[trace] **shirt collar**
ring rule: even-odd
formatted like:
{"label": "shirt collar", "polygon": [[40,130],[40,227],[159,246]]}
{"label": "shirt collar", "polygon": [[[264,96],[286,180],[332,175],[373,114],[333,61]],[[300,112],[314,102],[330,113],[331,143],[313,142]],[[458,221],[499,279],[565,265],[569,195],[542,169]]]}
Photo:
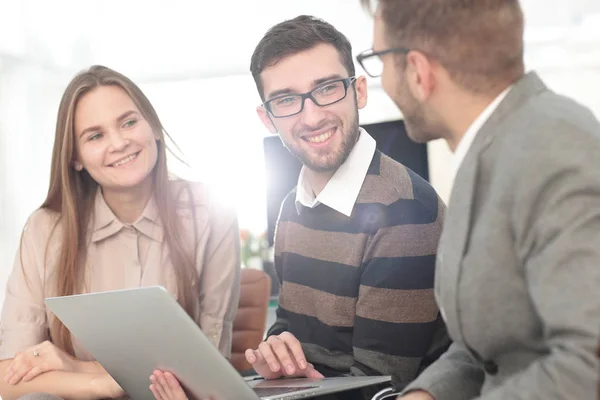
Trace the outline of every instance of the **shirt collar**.
{"label": "shirt collar", "polygon": [[357,199],[363,183],[376,150],[376,142],[363,128],[359,128],[359,137],[357,142],[344,163],[340,166],[319,195],[315,197],[310,184],[305,174],[305,167],[302,168],[298,181],[295,204],[299,214],[302,206],[313,208],[321,203],[349,217],[350,217],[355,203]]}
{"label": "shirt collar", "polygon": [[[105,239],[117,233],[127,225],[123,224],[114,214],[106,202],[99,187],[96,192],[94,204],[94,212],[92,226],[92,241],[95,242]],[[158,242],[163,242],[163,231],[154,197],[153,195],[149,200],[144,209],[141,216],[131,226],[143,234]]]}
{"label": "shirt collar", "polygon": [[455,150],[453,160],[453,176],[456,176],[457,173],[476,136],[483,126],[498,107],[502,101],[511,90],[512,86],[509,86],[492,101],[473,122],[461,139]]}

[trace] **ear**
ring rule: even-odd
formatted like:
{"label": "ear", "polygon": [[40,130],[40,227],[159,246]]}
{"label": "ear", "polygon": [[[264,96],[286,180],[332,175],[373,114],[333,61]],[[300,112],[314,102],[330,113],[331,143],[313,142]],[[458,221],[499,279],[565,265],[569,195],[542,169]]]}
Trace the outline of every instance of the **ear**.
{"label": "ear", "polygon": [[420,52],[416,51],[411,51],[406,56],[406,72],[405,76],[408,81],[408,85],[413,94],[418,100],[423,101],[427,100],[431,96],[436,84],[436,79],[434,73],[434,66],[431,60],[427,56]]}
{"label": "ear", "polygon": [[261,121],[271,134],[276,134],[279,132],[278,131],[273,122],[269,114],[265,108],[261,105],[256,108],[257,115],[258,115]]}
{"label": "ear", "polygon": [[72,164],[74,169],[79,172],[83,170],[83,165],[78,161],[74,161]]}
{"label": "ear", "polygon": [[367,105],[368,93],[367,86],[367,82],[365,76],[358,76],[354,83],[358,109],[363,109]]}

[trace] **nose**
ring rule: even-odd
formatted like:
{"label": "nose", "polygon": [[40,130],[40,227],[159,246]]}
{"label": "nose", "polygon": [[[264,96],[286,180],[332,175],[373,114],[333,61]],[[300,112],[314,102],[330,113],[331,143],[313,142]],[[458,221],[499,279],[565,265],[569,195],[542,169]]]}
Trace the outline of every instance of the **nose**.
{"label": "nose", "polygon": [[310,126],[317,126],[323,119],[323,112],[322,108],[315,103],[310,98],[304,99],[304,106],[303,110],[301,114],[302,121],[305,125]]}
{"label": "nose", "polygon": [[121,132],[117,131],[111,131],[109,135],[110,145],[110,151],[115,152],[121,151],[129,144],[129,140],[125,138],[123,134]]}

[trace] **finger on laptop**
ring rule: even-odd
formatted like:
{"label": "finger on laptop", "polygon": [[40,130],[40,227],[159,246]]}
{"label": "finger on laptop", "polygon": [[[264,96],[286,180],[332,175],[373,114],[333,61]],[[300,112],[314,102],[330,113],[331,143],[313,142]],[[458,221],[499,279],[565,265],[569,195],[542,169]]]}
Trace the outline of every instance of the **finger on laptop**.
{"label": "finger on laptop", "polygon": [[188,400],[188,398],[180,384],[173,374],[169,372],[164,372],[159,370],[155,370],[150,378],[151,382],[152,382],[151,389],[156,398],[160,400]]}
{"label": "finger on laptop", "polygon": [[258,352],[255,350],[251,349],[247,349],[245,352],[245,357],[248,363],[253,364],[259,362],[259,358],[260,352]]}
{"label": "finger on laptop", "polygon": [[167,381],[165,373],[163,373],[159,375],[159,381],[163,388],[169,400],[174,400],[175,398],[173,394],[173,392],[168,382]]}
{"label": "finger on laptop", "polygon": [[168,390],[171,394],[173,400],[187,400],[187,397],[181,385],[174,375],[169,372],[165,372],[164,375],[168,388]]}
{"label": "finger on laptop", "polygon": [[292,375],[296,373],[296,365],[288,347],[286,344],[279,336],[274,335],[267,338],[267,344],[270,345],[273,352],[276,356],[279,361],[280,365],[283,366],[284,370],[287,375]]}
{"label": "finger on laptop", "polygon": [[[262,354],[259,350],[247,349],[245,353],[246,358],[256,372],[256,373],[267,379],[274,379],[282,376],[282,373],[273,373],[269,368]],[[307,362],[306,368],[304,369],[297,368],[296,372],[293,376],[304,376],[310,378],[315,378],[320,379],[325,377],[314,368],[313,364]]]}
{"label": "finger on laptop", "polygon": [[265,361],[269,366],[270,370],[273,372],[280,372],[280,366],[279,361],[273,352],[271,345],[266,342],[262,342],[259,346],[258,349]]}
{"label": "finger on laptop", "polygon": [[164,388],[157,378],[156,379],[151,385],[151,390],[157,400],[170,400],[166,393],[165,389]]}
{"label": "finger on laptop", "polygon": [[259,350],[248,349],[246,352],[246,358],[256,373],[266,379],[275,379],[279,378],[283,375],[281,371],[275,372],[272,371]]}
{"label": "finger on laptop", "polygon": [[149,388],[152,392],[156,400],[167,400],[162,398],[157,388],[157,384],[152,383],[149,387]]}
{"label": "finger on laptop", "polygon": [[305,372],[305,376],[308,378],[316,378],[320,379],[324,378],[324,375],[319,372],[315,369],[313,364],[309,363],[308,362]]}
{"label": "finger on laptop", "polygon": [[284,332],[278,336],[286,345],[293,356],[296,364],[300,369],[304,370],[307,366],[307,362],[300,341],[292,334],[288,332]]}
{"label": "finger on laptop", "polygon": [[166,392],[164,385],[161,381],[162,372],[161,371],[155,370],[150,378],[150,379],[154,386],[155,390],[158,393],[159,397],[157,398],[164,400],[169,400],[169,397]]}

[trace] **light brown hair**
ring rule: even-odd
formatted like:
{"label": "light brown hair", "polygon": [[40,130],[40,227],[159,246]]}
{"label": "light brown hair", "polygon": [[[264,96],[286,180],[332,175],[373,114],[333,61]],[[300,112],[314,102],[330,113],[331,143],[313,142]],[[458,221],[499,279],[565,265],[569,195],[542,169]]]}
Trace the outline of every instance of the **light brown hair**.
{"label": "light brown hair", "polygon": [[[73,166],[76,154],[74,127],[75,108],[82,96],[100,86],[118,86],[127,93],[151,127],[157,138],[157,161],[152,172],[153,176],[153,194],[165,233],[165,238],[176,277],[178,298],[184,309],[190,314],[194,312],[198,297],[194,292],[195,280],[195,250],[188,249],[185,245],[189,240],[184,240],[182,227],[177,211],[180,194],[172,192],[167,167],[165,137],[170,138],[164,129],[155,110],[146,96],[131,80],[119,73],[103,66],[93,66],[74,77],[66,89],[61,100],[58,113],[52,157],[50,183],[47,196],[41,207],[55,212],[59,217],[53,231],[60,229],[62,238],[54,276],[56,295],[61,296],[80,293],[84,285],[84,272],[89,235],[88,228],[92,215],[95,195],[98,185],[85,170],[78,172]],[[56,318],[52,318],[49,324],[52,341],[59,347],[74,356],[73,344],[68,329]],[[191,190],[187,187],[189,195],[191,213],[195,213]]]}
{"label": "light brown hair", "polygon": [[[390,47],[403,47],[420,51],[438,61],[448,72],[453,81],[468,90],[478,93],[487,93],[513,83],[524,75],[523,43],[524,19],[519,0],[379,0],[378,16],[383,20],[387,40]],[[371,9],[372,0],[361,0],[363,7]]]}

